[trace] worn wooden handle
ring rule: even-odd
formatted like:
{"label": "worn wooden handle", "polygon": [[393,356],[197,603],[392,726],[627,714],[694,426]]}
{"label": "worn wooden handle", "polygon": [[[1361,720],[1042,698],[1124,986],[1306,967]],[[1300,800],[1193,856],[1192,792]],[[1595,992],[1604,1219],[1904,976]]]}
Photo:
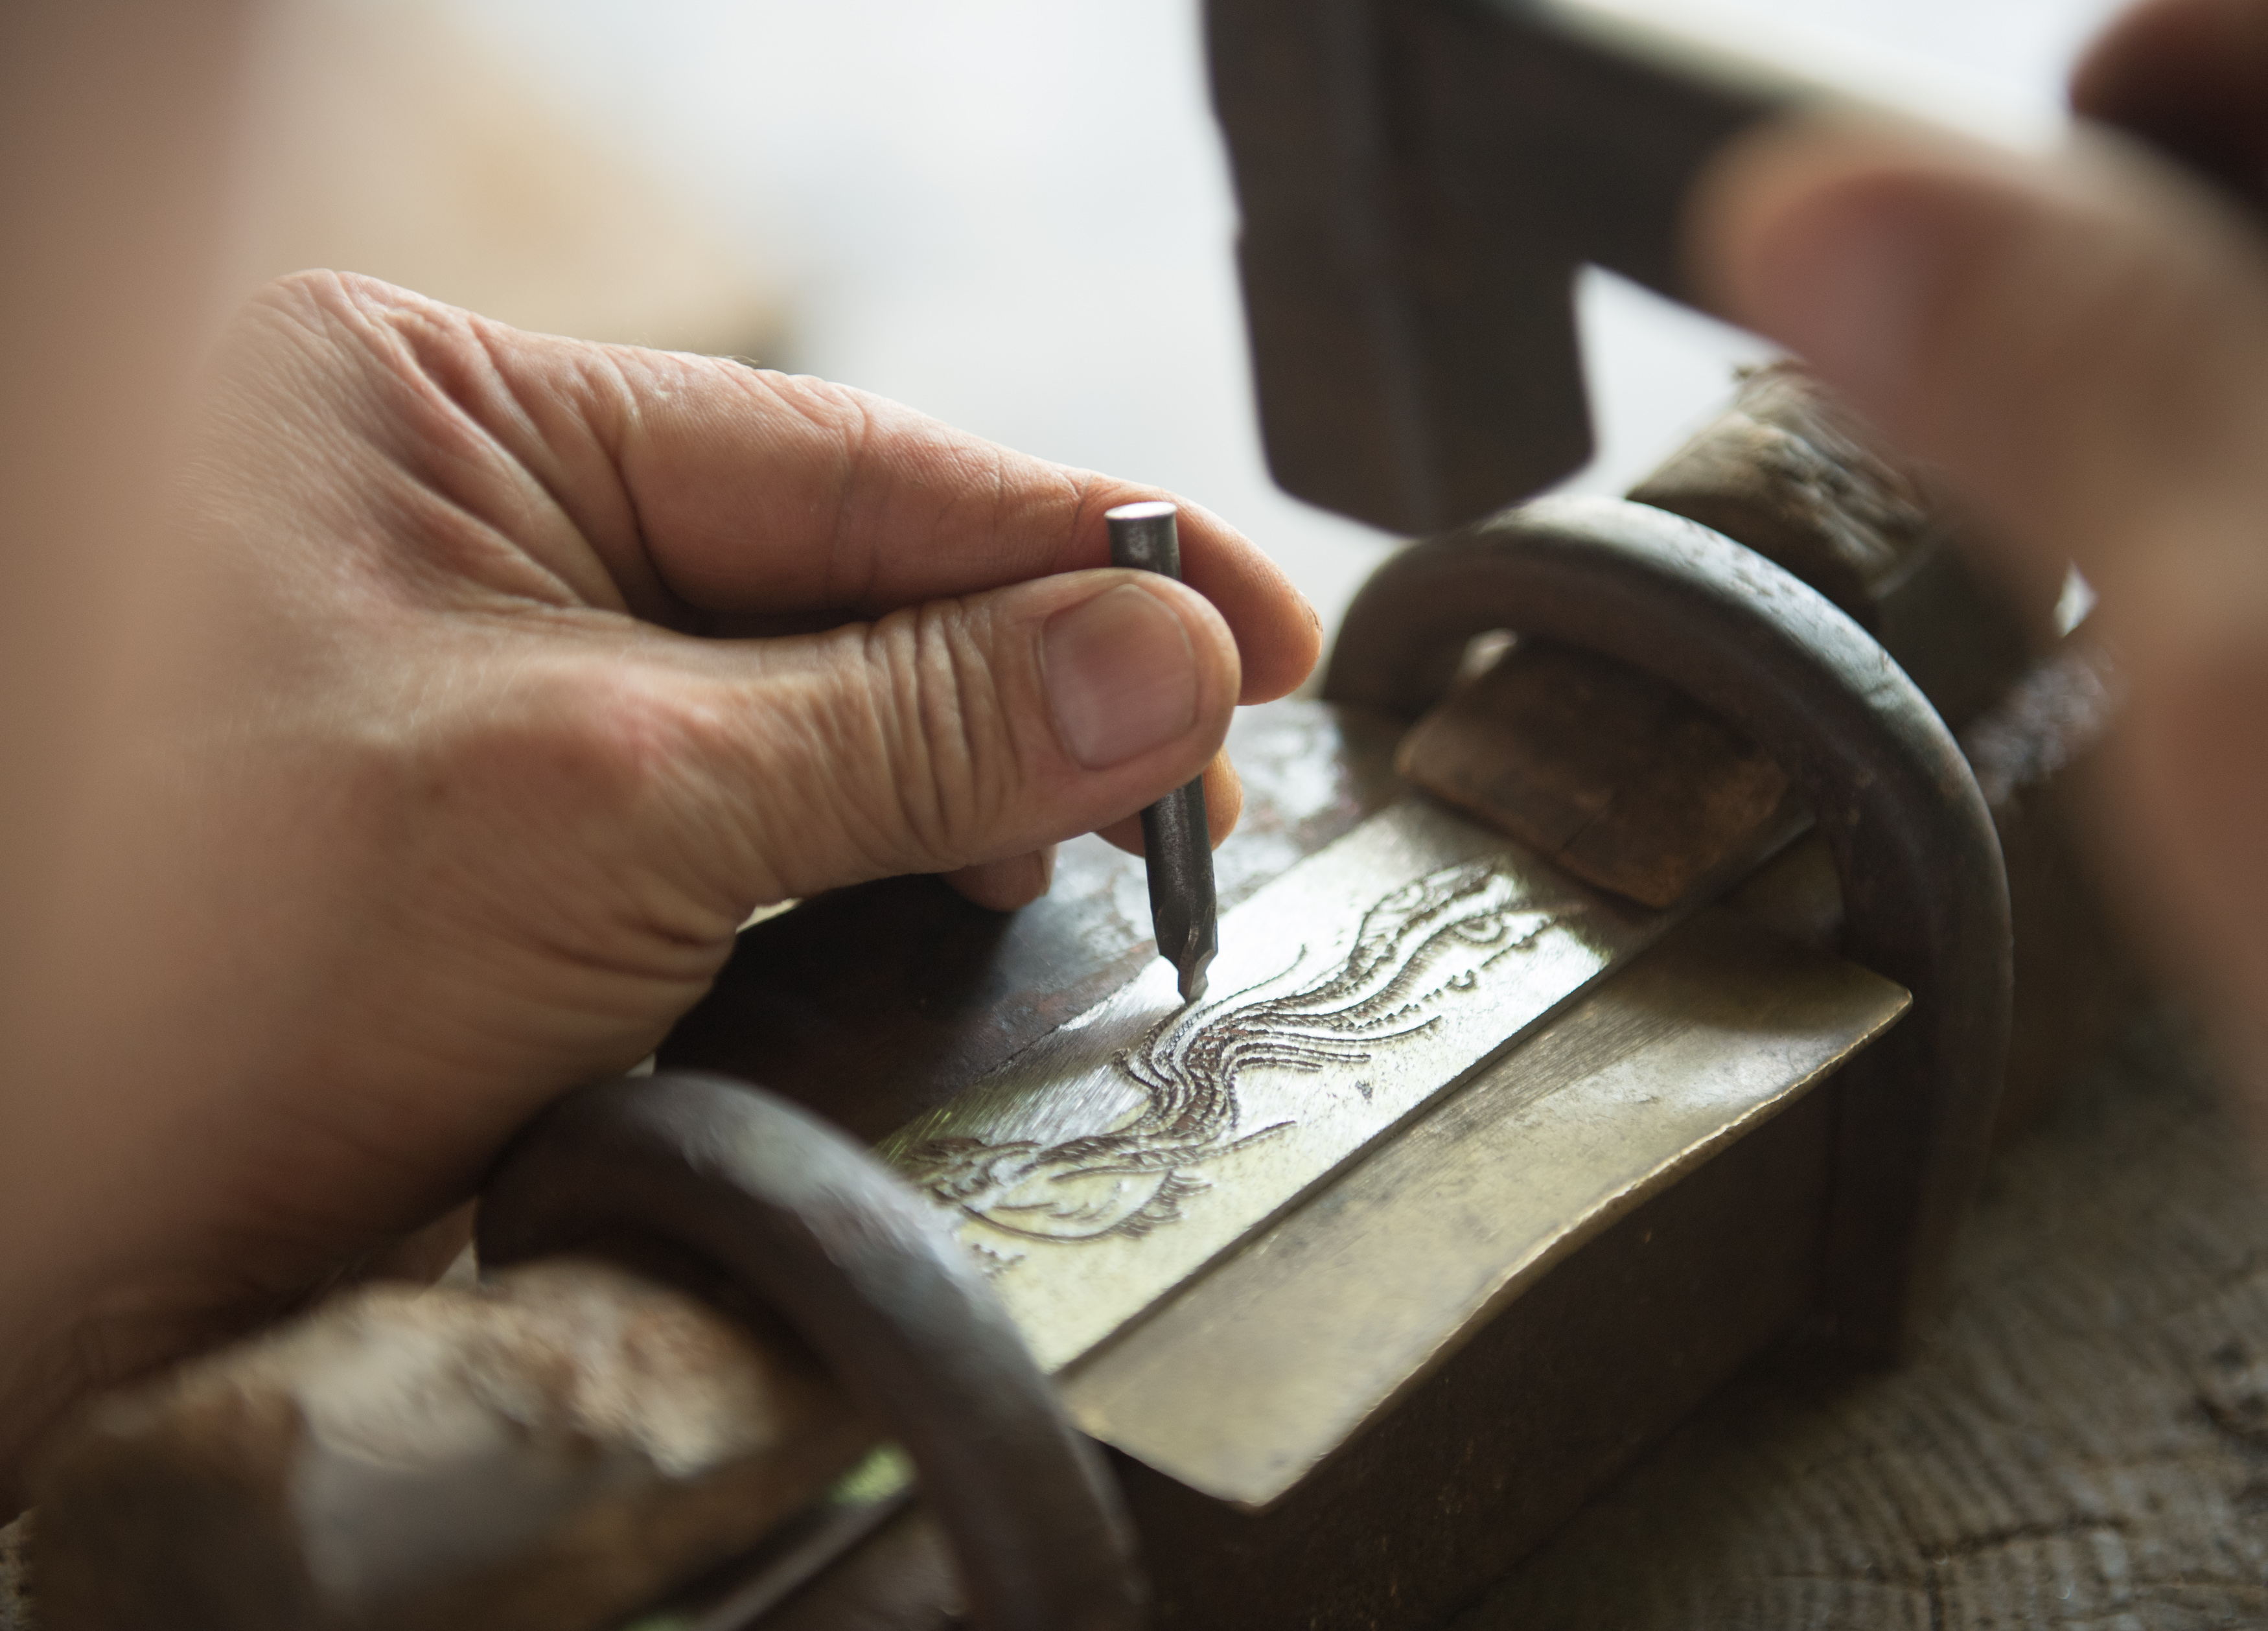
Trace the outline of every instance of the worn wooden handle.
{"label": "worn wooden handle", "polygon": [[44,1468],[33,1544],[34,1589],[45,1631],[247,1631],[254,1627],[585,1631],[615,1623],[688,1575],[743,1549],[831,1483],[873,1444],[877,1434],[813,1357],[785,1336],[762,1336],[690,1296],[599,1260],[554,1258],[512,1270],[488,1285],[370,1286],[333,1299],[303,1319],[99,1404]]}

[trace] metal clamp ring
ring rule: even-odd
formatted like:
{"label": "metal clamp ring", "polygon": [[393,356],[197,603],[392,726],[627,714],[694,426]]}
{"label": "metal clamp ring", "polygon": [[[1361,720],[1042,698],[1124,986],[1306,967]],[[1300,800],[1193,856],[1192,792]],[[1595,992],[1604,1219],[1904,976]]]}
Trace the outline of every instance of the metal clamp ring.
{"label": "metal clamp ring", "polygon": [[1075,1430],[984,1276],[893,1172],[836,1129],[773,1095],[722,1077],[674,1072],[582,1090],[560,1101],[523,1131],[492,1172],[480,1207],[479,1252],[493,1266],[568,1250],[612,1232],[632,1232],[696,1254],[785,1319],[906,1448],[952,1544],[977,1623],[991,1631],[1132,1631],[1144,1619],[1131,1535],[1116,1490],[1092,1446]]}
{"label": "metal clamp ring", "polygon": [[1940,716],[1881,647],[1822,596],[1760,555],[1705,527],[1642,503],[1581,497],[1541,501],[1408,549],[1374,573],[1348,612],[1332,656],[1324,697],[1415,716],[1444,692],[1470,636],[1500,628],[1555,640],[1627,661],[1710,706],[1773,754],[1808,795],[1835,858],[1845,899],[1847,954],[1911,991],[1910,1018],[1854,1066],[1845,1098],[1829,1244],[1827,1297],[1844,1341],[1877,1355],[1903,1351],[1937,1292],[1960,1216],[1981,1172],[2005,1067],[2011,986],[2010,912],[1997,831],[1966,761]]}

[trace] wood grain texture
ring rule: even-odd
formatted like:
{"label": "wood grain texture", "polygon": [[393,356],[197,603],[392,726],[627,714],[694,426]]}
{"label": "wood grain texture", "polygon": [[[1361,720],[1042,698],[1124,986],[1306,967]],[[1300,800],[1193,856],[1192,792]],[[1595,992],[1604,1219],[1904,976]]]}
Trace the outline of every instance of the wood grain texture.
{"label": "wood grain texture", "polygon": [[1401,775],[1448,803],[1516,837],[1583,881],[1660,909],[1674,906],[1709,877],[1756,854],[1783,815],[1788,777],[1777,763],[1715,714],[1637,668],[1580,649],[1543,641],[1522,641],[1489,669],[1447,696],[1404,734],[1395,761]]}
{"label": "wood grain texture", "polygon": [[2107,1061],[2072,1082],[2029,1139],[1999,1158],[1960,1253],[1952,1315],[1915,1363],[1896,1374],[1830,1380],[1795,1342],[1753,1370],[1454,1622],[1454,1631],[1551,1626],[1557,1631],[1973,1631],[2016,1626],[2185,1631],[2268,1622],[2268,1205],[2251,1150],[2220,1112],[2175,1023],[2155,1018],[2130,1030]]}
{"label": "wood grain texture", "polygon": [[0,1528],[0,1631],[34,1631],[34,1620],[28,1596],[26,1562],[31,1520],[28,1514]]}

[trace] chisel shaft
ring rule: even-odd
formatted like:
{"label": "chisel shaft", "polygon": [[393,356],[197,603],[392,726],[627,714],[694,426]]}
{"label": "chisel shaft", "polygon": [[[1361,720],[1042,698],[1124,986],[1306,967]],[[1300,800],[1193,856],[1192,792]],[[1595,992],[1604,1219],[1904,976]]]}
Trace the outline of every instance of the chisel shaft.
{"label": "chisel shaft", "polygon": [[[1144,810],[1141,816],[1152,914],[1159,953],[1174,965],[1183,1002],[1193,1002],[1204,993],[1206,970],[1217,950],[1217,901],[1202,775]],[[1106,512],[1113,565],[1161,573],[1180,581],[1180,567],[1175,506],[1163,501],[1121,505]]]}

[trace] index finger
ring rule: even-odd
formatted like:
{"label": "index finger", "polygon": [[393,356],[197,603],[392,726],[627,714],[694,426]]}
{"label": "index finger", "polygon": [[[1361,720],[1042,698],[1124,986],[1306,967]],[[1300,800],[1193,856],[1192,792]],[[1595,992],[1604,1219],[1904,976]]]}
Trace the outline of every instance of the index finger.
{"label": "index finger", "polygon": [[[517,404],[554,457],[585,443],[619,489],[578,503],[574,481],[547,482],[619,577],[644,567],[688,605],[722,613],[872,615],[908,605],[1109,562],[1104,511],[1125,502],[1174,496],[1160,489],[1035,459],[949,427],[894,401],[837,385],[719,359],[556,340],[504,331],[513,343],[492,348]],[[1248,539],[1203,508],[1179,499],[1184,581],[1215,604],[1236,637],[1243,666],[1242,702],[1263,701],[1289,692],[1311,669],[1321,643],[1317,617],[1280,569]]]}

